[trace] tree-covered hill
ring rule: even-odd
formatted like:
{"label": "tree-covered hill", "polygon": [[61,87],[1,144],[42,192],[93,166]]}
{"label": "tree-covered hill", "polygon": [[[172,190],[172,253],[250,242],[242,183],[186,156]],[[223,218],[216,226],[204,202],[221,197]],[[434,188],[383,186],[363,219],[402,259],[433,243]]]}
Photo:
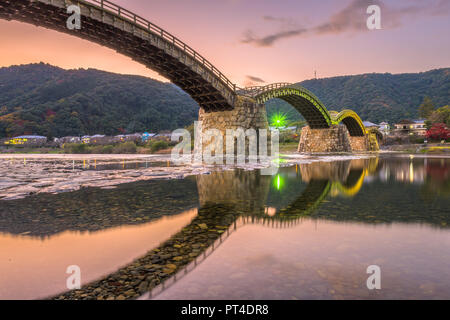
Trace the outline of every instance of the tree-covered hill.
{"label": "tree-covered hill", "polygon": [[24,134],[35,134],[49,136],[62,136],[92,134],[106,134],[110,135],[122,133],[169,130],[186,126],[193,122],[198,117],[198,105],[186,94],[174,85],[138,76],[121,75],[90,69],[66,70],[41,63],[9,67],[0,69],[0,137]]}
{"label": "tree-covered hill", "polygon": [[[346,76],[304,81],[299,83],[312,92],[324,103],[328,110],[352,109],[358,113],[362,119],[378,123],[384,121],[391,123],[406,118],[419,118],[418,110],[425,96],[429,96],[436,108],[450,104],[450,68],[443,68],[422,73],[400,74],[367,74],[351,76]],[[291,117],[299,117],[289,106],[280,100],[267,103],[269,114],[275,110],[287,111]]]}
{"label": "tree-covered hill", "polygon": [[[44,135],[49,137],[92,134],[105,134],[109,135],[147,131],[155,132],[174,129],[187,126],[197,119],[198,109],[196,102],[176,86],[140,76],[122,75],[91,69],[67,70],[41,63],[0,68],[0,137],[28,134]],[[422,73],[410,74],[365,74],[304,81],[300,83],[319,97],[329,110],[353,109],[365,120],[376,122],[387,121],[391,123],[404,118],[418,118],[418,109],[425,96],[429,96],[436,108],[450,104],[450,67]],[[281,100],[276,99],[267,103],[268,113],[272,114],[275,110],[288,111],[292,121],[300,118],[297,112]]]}

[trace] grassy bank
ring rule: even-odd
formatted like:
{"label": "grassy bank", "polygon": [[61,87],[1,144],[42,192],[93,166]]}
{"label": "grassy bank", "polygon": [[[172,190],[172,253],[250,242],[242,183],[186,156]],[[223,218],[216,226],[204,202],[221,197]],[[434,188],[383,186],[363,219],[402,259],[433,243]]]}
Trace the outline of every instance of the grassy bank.
{"label": "grassy bank", "polygon": [[297,152],[298,148],[298,142],[290,142],[286,143],[280,143],[279,148],[280,153],[290,153]]}
{"label": "grassy bank", "polygon": [[450,154],[450,144],[448,143],[443,144],[435,143],[433,144],[408,144],[400,145],[382,146],[382,150],[409,153],[426,154]]}
{"label": "grassy bank", "polygon": [[450,146],[431,146],[433,147],[429,147],[421,149],[420,152],[426,154],[441,154],[445,153],[446,154],[450,154]]}
{"label": "grassy bank", "polygon": [[165,141],[152,141],[144,144],[137,144],[134,142],[128,142],[115,144],[105,145],[70,144],[65,144],[60,147],[12,147],[0,149],[0,153],[6,154],[10,153],[11,154],[154,154],[169,153],[173,145]]}

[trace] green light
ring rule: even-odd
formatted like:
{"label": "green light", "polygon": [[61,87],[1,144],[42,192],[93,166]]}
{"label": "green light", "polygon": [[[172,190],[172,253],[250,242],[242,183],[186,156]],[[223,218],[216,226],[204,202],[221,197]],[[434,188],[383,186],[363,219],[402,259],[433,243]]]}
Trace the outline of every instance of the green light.
{"label": "green light", "polygon": [[283,185],[283,178],[278,174],[275,179],[274,181],[274,185],[276,189],[280,191],[282,189]]}
{"label": "green light", "polygon": [[270,122],[271,126],[278,128],[287,126],[288,118],[286,114],[281,112],[277,112],[277,113],[272,114],[270,118]]}

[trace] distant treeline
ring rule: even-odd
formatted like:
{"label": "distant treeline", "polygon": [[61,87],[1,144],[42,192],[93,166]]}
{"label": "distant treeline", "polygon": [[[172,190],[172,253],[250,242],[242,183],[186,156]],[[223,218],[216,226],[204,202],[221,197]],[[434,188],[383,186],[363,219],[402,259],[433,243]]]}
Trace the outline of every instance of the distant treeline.
{"label": "distant treeline", "polygon": [[[197,103],[180,89],[174,85],[139,76],[121,75],[90,69],[66,70],[42,63],[0,68],[0,137],[12,137],[26,134],[41,135],[48,137],[76,136],[100,134],[113,135],[138,132],[157,132],[185,127],[198,118],[198,107]],[[422,73],[410,74],[370,74],[303,81],[301,85],[312,91],[329,109],[338,111],[349,108],[357,112],[362,119],[378,123],[382,121],[393,123],[405,118],[411,119],[418,118],[418,109],[425,96],[429,96],[436,107],[448,105],[450,101],[450,67]],[[267,103],[269,115],[276,111],[286,111],[293,122],[302,118],[289,104],[276,99]]]}
{"label": "distant treeline", "polygon": [[4,68],[0,68],[0,137],[11,137],[26,134],[41,135],[49,137],[76,136],[100,134],[113,135],[138,132],[159,132],[165,130],[171,130],[189,125],[198,117],[198,105],[185,93],[174,85],[138,76],[121,75],[90,69],[66,70],[41,63]]}
{"label": "distant treeline", "polygon": [[[444,68],[421,73],[399,74],[369,74],[337,77],[304,81],[299,83],[312,92],[324,103],[328,110],[340,111],[344,109],[351,109],[357,112],[362,119],[376,123],[385,122],[392,124],[403,119],[419,119],[419,107],[426,97],[430,97],[432,102],[436,108],[442,107],[450,104],[450,68]],[[289,104],[279,99],[270,101],[266,104],[269,114],[278,111],[286,112],[294,121],[302,118]]]}

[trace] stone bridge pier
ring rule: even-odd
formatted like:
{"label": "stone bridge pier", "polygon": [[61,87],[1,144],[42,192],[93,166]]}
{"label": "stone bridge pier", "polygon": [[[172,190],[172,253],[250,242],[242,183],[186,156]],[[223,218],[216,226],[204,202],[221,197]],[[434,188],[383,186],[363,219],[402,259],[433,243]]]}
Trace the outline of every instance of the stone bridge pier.
{"label": "stone bridge pier", "polygon": [[237,96],[234,109],[222,111],[208,112],[201,107],[199,113],[199,121],[202,121],[202,129],[205,131],[211,129],[217,129],[225,134],[227,129],[236,129],[241,128],[245,130],[250,129],[268,129],[268,124],[265,105],[263,104],[257,104],[254,99],[242,96]]}
{"label": "stone bridge pier", "polygon": [[376,138],[373,134],[369,133],[362,136],[351,136],[345,125],[335,125],[330,125],[330,128],[318,129],[312,129],[308,126],[302,129],[301,136],[298,148],[298,152],[303,153],[319,153],[342,152],[355,152],[378,151],[379,147]]}
{"label": "stone bridge pier", "polygon": [[[234,109],[221,111],[207,111],[203,108],[200,108],[199,115],[199,122],[201,122],[201,138],[203,145],[203,149],[213,143],[215,143],[215,138],[212,138],[206,135],[207,131],[216,129],[222,134],[223,140],[223,152],[225,155],[226,149],[226,130],[233,130],[242,129],[245,131],[249,129],[254,129],[258,135],[260,129],[269,129],[267,118],[265,104],[259,104],[252,98],[237,95]],[[248,147],[248,141],[246,141],[246,151]],[[196,144],[196,150],[199,150],[199,146]]]}

